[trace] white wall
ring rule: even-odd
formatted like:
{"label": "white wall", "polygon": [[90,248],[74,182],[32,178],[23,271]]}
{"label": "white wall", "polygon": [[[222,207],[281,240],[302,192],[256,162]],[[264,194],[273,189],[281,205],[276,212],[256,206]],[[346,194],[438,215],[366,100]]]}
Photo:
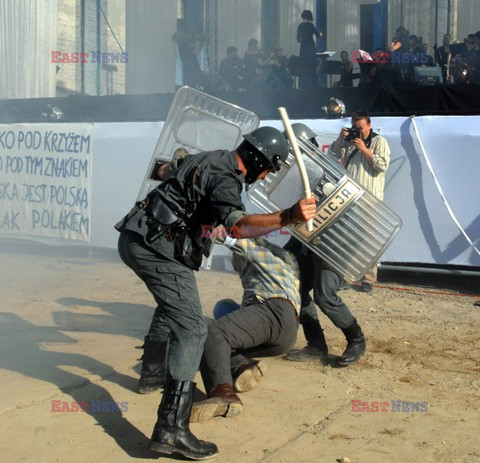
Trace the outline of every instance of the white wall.
{"label": "white wall", "polygon": [[326,41],[328,50],[334,50],[340,52],[334,57],[335,61],[340,59],[339,53],[344,49],[350,54],[352,50],[359,48],[360,42],[360,5],[358,1],[352,0],[339,1],[335,0],[327,0],[327,32]]}
{"label": "white wall", "polygon": [[[378,117],[372,120],[373,127],[388,139],[392,153],[386,184],[385,201],[403,220],[403,228],[380,260],[386,262],[399,262],[480,266],[480,256],[472,250],[450,216],[430,172],[414,131],[411,118]],[[161,129],[162,123],[96,124],[94,132],[94,162],[92,228],[92,245],[114,247],[117,235],[112,225],[125,214],[135,201]],[[480,160],[477,147],[480,143],[480,135],[476,129],[480,123],[480,116],[462,117],[439,117],[416,117],[421,139],[444,194],[459,222],[476,245],[480,247],[480,218],[478,211],[480,196],[477,174],[480,170]],[[340,129],[350,121],[344,120],[309,120],[303,121],[319,133],[318,141],[324,146],[336,138]],[[283,130],[281,121],[262,121],[261,125],[271,125]],[[111,176],[113,164],[115,175]]]}
{"label": "white wall", "polygon": [[302,21],[300,16],[303,10],[307,9],[311,10],[315,19],[316,13],[316,2],[312,0],[305,1],[297,0],[279,0],[280,32],[280,41],[279,45],[283,48],[286,56],[295,55],[299,55],[300,44],[296,41],[297,28]]}
{"label": "white wall", "polygon": [[[478,247],[480,247],[480,230],[478,174],[480,170],[480,159],[478,152],[480,137],[477,128],[480,123],[480,116],[460,117],[430,117],[417,117],[420,135],[428,157],[444,193],[443,200],[434,182],[415,134],[411,118],[374,118],[372,123],[375,130],[381,129],[383,135],[388,139],[392,152],[392,156],[386,182],[385,201],[403,220],[403,228],[380,260],[386,262],[463,265],[480,267],[480,256],[472,250],[448,213],[444,199],[449,203],[460,224]],[[95,124],[93,135],[93,157],[91,233],[91,246],[115,248],[118,236],[113,227],[132,207],[138,194],[163,124],[159,122]],[[348,124],[349,120],[308,120],[303,121],[319,133],[318,140],[321,145],[327,145],[336,138],[341,127]],[[281,121],[262,121],[262,125],[271,125],[282,130]],[[2,234],[0,239],[19,237]],[[63,124],[66,132],[69,124]],[[45,243],[45,238],[37,240]]]}
{"label": "white wall", "polygon": [[51,62],[51,51],[56,50],[57,34],[57,0],[44,0],[40,2],[36,0],[1,0],[0,5],[0,73],[0,99],[55,97],[55,81],[56,65]]}
{"label": "white wall", "polygon": [[470,33],[475,33],[480,30],[480,5],[478,0],[457,0],[458,5],[457,24],[457,33],[455,38],[461,41]]}
{"label": "white wall", "polygon": [[223,0],[218,3],[218,26],[219,62],[226,57],[226,49],[230,46],[238,47],[239,54],[243,59],[243,54],[247,47],[247,43],[252,37],[259,41],[261,48],[261,2],[254,0],[244,0],[240,2],[233,0]]}
{"label": "white wall", "polygon": [[[432,46],[435,42],[440,46],[442,41],[442,37],[448,31],[448,0],[389,0],[388,5],[388,39],[391,40],[395,35],[396,28],[401,25],[405,26],[411,33],[422,37],[425,42],[429,44],[431,52]],[[450,31],[453,41],[457,39],[461,41],[470,33],[474,33],[480,30],[480,5],[478,0],[450,0]],[[436,6],[438,10],[438,16],[436,17],[435,10]],[[435,27],[437,30],[437,35],[435,38]],[[401,6],[403,3],[403,17]]]}
{"label": "white wall", "polygon": [[172,36],[176,32],[177,22],[177,5],[176,0],[135,0],[126,2],[126,51],[128,55],[128,63],[126,63],[126,94],[173,93],[175,86],[175,47],[172,41]]}
{"label": "white wall", "polygon": [[[247,47],[248,39],[255,38],[261,43],[262,32],[261,27],[261,2],[257,0],[221,0],[218,5],[218,27],[219,61],[226,56],[226,49],[230,46],[236,46],[242,58]],[[300,15],[303,10],[310,9],[315,17],[315,0],[277,0],[280,20],[279,41],[278,46],[282,47],[287,56],[299,54],[299,45],[296,39],[297,28],[301,21]],[[260,43],[261,48],[264,45]]]}

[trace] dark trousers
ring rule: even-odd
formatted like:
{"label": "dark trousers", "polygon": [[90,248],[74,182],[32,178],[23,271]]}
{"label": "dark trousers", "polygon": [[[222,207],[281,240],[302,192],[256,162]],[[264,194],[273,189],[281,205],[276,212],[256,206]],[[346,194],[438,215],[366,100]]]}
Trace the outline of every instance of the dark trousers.
{"label": "dark trousers", "polygon": [[[346,328],[354,322],[354,318],[348,307],[339,296],[338,292],[342,279],[337,273],[327,267],[324,263],[321,258],[304,246],[293,237],[285,247],[296,255],[300,270],[301,280],[301,290],[302,306],[300,314],[300,320],[303,316],[308,315],[314,319],[318,319],[315,304],[319,307],[322,312],[330,319],[335,326],[341,329]],[[313,290],[314,299],[311,298],[310,293]]]}
{"label": "dark trousers", "polygon": [[318,88],[317,73],[317,64],[316,51],[314,46],[312,42],[312,46],[301,45],[299,57],[300,59],[299,84],[299,90],[312,90]]}
{"label": "dark trousers", "polygon": [[296,312],[291,303],[281,299],[269,299],[264,302],[248,305],[220,318],[208,327],[208,333],[201,365],[201,372],[207,394],[213,386],[220,384],[232,384],[235,371],[241,366],[250,363],[250,357],[265,357],[281,355],[289,350],[294,344],[296,340],[298,325]]}
{"label": "dark trousers", "polygon": [[173,379],[193,381],[199,366],[207,333],[207,327],[202,314],[202,309],[193,270],[177,262],[172,261],[157,253],[145,245],[142,236],[133,232],[122,231],[119,238],[118,249],[120,256],[125,264],[129,267],[142,279],[153,296],[157,304],[148,334],[151,339],[162,341],[170,340],[168,355],[168,363],[169,373]]}

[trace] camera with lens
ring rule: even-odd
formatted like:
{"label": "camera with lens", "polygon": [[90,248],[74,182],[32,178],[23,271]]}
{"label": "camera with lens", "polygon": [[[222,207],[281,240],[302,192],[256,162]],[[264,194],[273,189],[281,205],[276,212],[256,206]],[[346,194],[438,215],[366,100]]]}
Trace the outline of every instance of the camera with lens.
{"label": "camera with lens", "polygon": [[359,129],[355,127],[350,127],[352,128],[345,127],[345,129],[348,133],[348,134],[345,138],[346,141],[352,141],[356,138],[361,138],[361,134],[360,129]]}

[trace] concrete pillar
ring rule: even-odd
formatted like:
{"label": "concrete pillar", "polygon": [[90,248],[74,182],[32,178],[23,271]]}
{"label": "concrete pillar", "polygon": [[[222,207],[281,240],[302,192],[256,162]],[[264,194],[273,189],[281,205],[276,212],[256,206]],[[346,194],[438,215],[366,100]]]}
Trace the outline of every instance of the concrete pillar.
{"label": "concrete pillar", "polygon": [[[448,0],[436,0],[437,12],[437,34],[436,41],[440,44],[444,34],[446,34],[448,30]],[[457,38],[454,36],[452,36],[452,40],[455,40]]]}
{"label": "concrete pillar", "polygon": [[458,0],[450,0],[450,7],[449,28],[450,34],[454,37],[458,37]]}

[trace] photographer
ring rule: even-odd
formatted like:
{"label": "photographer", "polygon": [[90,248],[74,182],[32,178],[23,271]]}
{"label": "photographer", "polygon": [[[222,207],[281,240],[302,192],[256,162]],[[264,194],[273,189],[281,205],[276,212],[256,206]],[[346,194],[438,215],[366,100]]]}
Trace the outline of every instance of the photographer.
{"label": "photographer", "polygon": [[[343,128],[337,139],[329,148],[329,152],[337,157],[352,178],[379,199],[383,200],[385,180],[385,176],[390,160],[390,149],[387,140],[372,130],[370,116],[365,112],[360,111],[352,114],[352,128]],[[372,284],[376,282],[377,268],[375,264],[362,279],[362,291],[370,293],[372,289]]]}

